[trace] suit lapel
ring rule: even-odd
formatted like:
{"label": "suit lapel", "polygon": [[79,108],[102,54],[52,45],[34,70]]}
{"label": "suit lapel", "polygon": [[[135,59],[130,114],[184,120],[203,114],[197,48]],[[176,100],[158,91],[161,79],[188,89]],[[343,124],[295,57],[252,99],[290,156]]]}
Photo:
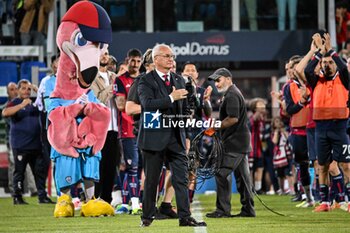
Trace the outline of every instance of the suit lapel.
{"label": "suit lapel", "polygon": [[180,89],[181,87],[178,79],[179,79],[177,75],[174,75],[171,71],[170,76],[172,80],[172,84],[173,83],[176,89]]}
{"label": "suit lapel", "polygon": [[161,92],[162,96],[168,96],[167,90],[164,88],[164,84],[161,82],[163,82],[159,76],[156,71],[152,71],[153,73],[153,75],[152,75],[157,85],[158,89]]}

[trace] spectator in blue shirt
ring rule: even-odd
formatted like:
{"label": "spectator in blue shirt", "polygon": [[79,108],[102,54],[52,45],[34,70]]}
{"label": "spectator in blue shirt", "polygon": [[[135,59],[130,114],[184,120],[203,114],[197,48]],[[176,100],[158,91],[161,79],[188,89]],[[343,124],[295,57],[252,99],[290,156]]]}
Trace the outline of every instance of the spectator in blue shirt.
{"label": "spectator in blue shirt", "polygon": [[10,117],[10,142],[13,152],[15,164],[15,168],[13,180],[13,186],[14,192],[13,196],[14,200],[14,204],[29,204],[22,199],[22,192],[24,176],[28,162],[34,174],[35,179],[38,192],[39,203],[55,203],[50,199],[48,198],[45,190],[45,186],[47,174],[47,169],[44,165],[42,149],[40,137],[39,112],[37,108],[32,105],[32,101],[30,98],[32,87],[31,83],[27,80],[20,80],[18,84],[18,97],[9,102],[1,114],[5,117]]}

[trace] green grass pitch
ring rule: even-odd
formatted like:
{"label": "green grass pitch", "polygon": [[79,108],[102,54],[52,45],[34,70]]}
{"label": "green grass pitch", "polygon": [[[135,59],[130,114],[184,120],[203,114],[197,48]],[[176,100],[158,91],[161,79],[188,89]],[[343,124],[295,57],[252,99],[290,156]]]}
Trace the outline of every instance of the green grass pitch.
{"label": "green grass pitch", "polygon": [[[287,232],[296,233],[305,232],[310,233],[329,232],[350,232],[350,214],[341,210],[337,210],[326,213],[313,213],[311,208],[304,209],[295,207],[295,203],[290,202],[290,196],[261,196],[267,205],[275,210],[289,216],[287,217],[278,216],[265,209],[257,199],[255,199],[257,218],[237,218],[209,219],[205,217],[205,213],[214,210],[215,202],[215,195],[195,195],[201,204],[200,212],[208,225],[206,232],[220,233],[227,232],[271,233],[276,232],[280,233]],[[186,227],[178,227],[178,220],[156,220],[149,228],[139,228],[140,216],[124,215],[117,215],[113,217],[83,218],[79,216],[79,211],[76,211],[76,216],[72,218],[65,218],[57,219],[53,217],[54,205],[39,205],[36,198],[25,198],[31,205],[21,206],[13,206],[11,198],[0,198],[0,232],[98,232],[150,232],[154,233],[173,232],[197,232],[194,228]],[[232,214],[238,213],[240,207],[239,202],[239,196],[235,193],[232,198]]]}

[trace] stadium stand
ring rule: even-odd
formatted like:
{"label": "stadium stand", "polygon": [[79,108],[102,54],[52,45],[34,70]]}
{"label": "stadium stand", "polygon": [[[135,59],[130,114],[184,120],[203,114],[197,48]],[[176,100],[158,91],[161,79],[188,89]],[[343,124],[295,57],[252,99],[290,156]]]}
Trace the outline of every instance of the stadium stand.
{"label": "stadium stand", "polygon": [[[44,62],[36,61],[25,61],[21,63],[20,70],[20,78],[22,79],[26,79],[32,82],[32,67],[34,67],[36,66],[40,68],[46,68],[46,64]],[[46,72],[40,72],[39,75],[39,82],[46,76]]]}
{"label": "stadium stand", "polygon": [[3,93],[1,95],[0,100],[0,104],[1,104],[5,103],[7,99],[6,96],[7,96],[6,91],[6,87],[9,82],[13,82],[17,83],[18,79],[17,63],[15,62],[0,62],[0,87]]}

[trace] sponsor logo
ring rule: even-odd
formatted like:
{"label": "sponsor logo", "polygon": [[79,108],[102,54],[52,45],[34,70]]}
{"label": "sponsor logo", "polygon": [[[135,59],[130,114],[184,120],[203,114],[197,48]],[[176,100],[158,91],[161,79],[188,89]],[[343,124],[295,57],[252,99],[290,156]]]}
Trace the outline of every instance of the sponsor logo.
{"label": "sponsor logo", "polygon": [[65,178],[66,182],[70,184],[72,181],[72,177],[70,176],[68,176]]}
{"label": "sponsor logo", "polygon": [[156,129],[160,128],[160,118],[162,114],[161,114],[158,109],[156,112],[144,112],[144,124],[143,124],[145,129]]}
{"label": "sponsor logo", "polygon": [[211,118],[206,120],[201,120],[193,119],[186,115],[164,115],[157,110],[156,112],[144,112],[144,121],[143,125],[145,129],[176,128],[220,128],[221,126],[221,122],[220,120],[216,120]]}
{"label": "sponsor logo", "polygon": [[206,39],[206,42],[210,43],[219,44],[224,44],[226,40],[224,35],[220,34],[219,35],[215,35],[210,37]]}
{"label": "sponsor logo", "polygon": [[113,88],[112,86],[114,92],[117,92],[118,90],[118,85],[117,84],[113,84]]}
{"label": "sponsor logo", "polygon": [[186,44],[181,46],[171,43],[170,46],[176,56],[186,56],[207,55],[212,55],[216,56],[229,55],[230,51],[230,46],[226,44],[218,45],[217,44],[207,45],[200,44],[199,42],[187,42]]}

